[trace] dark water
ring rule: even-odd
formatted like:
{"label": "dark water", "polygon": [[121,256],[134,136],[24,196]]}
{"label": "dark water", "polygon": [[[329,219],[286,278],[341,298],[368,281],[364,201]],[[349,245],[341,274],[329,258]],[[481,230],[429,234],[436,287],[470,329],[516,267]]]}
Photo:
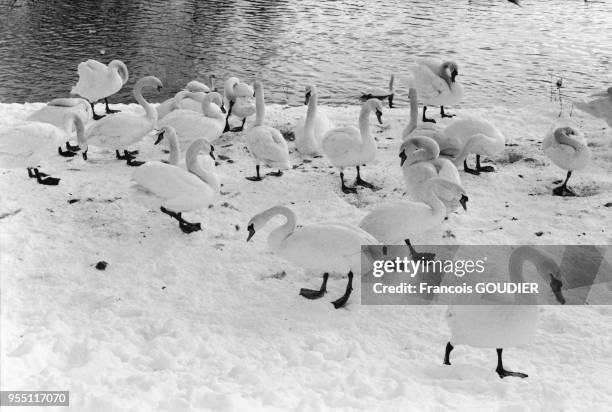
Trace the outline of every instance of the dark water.
{"label": "dark water", "polygon": [[416,56],[440,56],[458,61],[460,68],[460,79],[467,88],[463,106],[477,106],[549,101],[551,73],[564,79],[564,93],[577,97],[594,88],[602,89],[612,84],[612,1],[586,2],[579,0],[524,0],[522,9],[502,0],[326,1],[307,0],[265,1],[128,0],[0,0],[0,102],[46,101],[57,96],[66,96],[77,79],[76,69],[79,62],[92,58],[106,63],[113,59],[123,59],[130,71],[130,82],[112,101],[132,101],[131,88],[136,80],[145,75],[156,75],[166,86],[162,94],[150,95],[156,102],[176,92],[188,81],[212,73],[221,78],[234,75],[250,81],[256,77],[264,79],[268,102],[299,104],[305,83],[318,83],[327,104],[355,103],[360,91],[367,86],[385,86],[392,71],[402,77]]}

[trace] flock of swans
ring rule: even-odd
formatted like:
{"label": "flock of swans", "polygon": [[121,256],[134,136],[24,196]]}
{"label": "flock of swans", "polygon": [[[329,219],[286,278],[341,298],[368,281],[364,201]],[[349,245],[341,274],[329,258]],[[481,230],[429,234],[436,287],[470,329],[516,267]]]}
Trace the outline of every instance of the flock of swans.
{"label": "flock of swans", "polygon": [[[150,75],[138,80],[133,91],[134,97],[144,110],[144,114],[115,112],[109,108],[107,99],[121,89],[128,79],[128,69],[120,60],[104,64],[90,59],[78,66],[79,81],[71,91],[83,98],[57,98],[33,114],[24,122],[5,128],[0,134],[0,168],[27,168],[29,176],[44,185],[57,185],[60,180],[40,172],[39,164],[54,155],[73,157],[79,152],[87,161],[89,146],[108,149],[135,169],[133,176],[138,195],[156,199],[162,212],[177,220],[182,231],[188,234],[202,229],[199,223],[186,221],[182,213],[201,209],[213,204],[219,195],[220,183],[215,170],[214,143],[225,132],[243,131],[246,118],[255,114],[255,125],[244,131],[246,146],[254,161],[255,174],[246,178],[253,182],[262,180],[261,165],[270,168],[268,176],[281,177],[290,166],[289,146],[280,131],[266,124],[264,86],[259,80],[252,86],[234,77],[225,80],[222,95],[214,90],[211,77],[209,85],[194,80],[173,97],[155,107],[142,96],[143,89],[161,90],[163,82]],[[354,273],[365,273],[368,268],[361,268],[361,245],[406,243],[412,248],[409,238],[438,226],[460,207],[467,210],[468,192],[462,184],[459,169],[475,175],[494,171],[493,167],[481,165],[481,156],[495,156],[505,148],[505,136],[487,119],[475,117],[454,118],[444,129],[425,115],[427,105],[440,106],[440,117],[455,117],[444,110],[444,106],[457,104],[463,96],[463,88],[456,78],[459,72],[457,63],[422,59],[411,69],[410,120],[402,133],[398,165],[403,172],[406,190],[412,199],[385,203],[369,212],[358,225],[341,222],[297,225],[297,217],[289,207],[276,206],[255,215],[247,224],[248,241],[276,215],[284,216],[285,222],[268,235],[268,245],[275,254],[316,274],[324,274],[320,289],[301,289],[300,296],[315,300],[325,295],[329,273],[342,273],[348,276],[345,293],[332,304],[337,308],[344,307],[351,294]],[[339,171],[341,192],[349,195],[357,192],[357,187],[377,189],[362,177],[362,169],[376,158],[378,149],[370,128],[371,115],[382,124],[383,100],[392,107],[395,93],[392,75],[388,89],[365,90],[357,126],[336,127],[319,107],[317,87],[309,84],[305,90],[306,114],[295,125],[295,147],[302,157],[322,156]],[[506,307],[496,310],[470,310],[460,307],[449,311],[449,321],[453,335],[452,342],[491,347],[498,349],[498,373],[500,377],[526,375],[507,371],[503,368],[501,353],[503,347],[522,342],[537,314],[531,307]],[[551,161],[568,173],[564,183],[552,192],[559,196],[575,196],[567,184],[572,173],[585,167],[591,155],[579,130],[571,125],[554,126],[544,140],[542,148]],[[557,293],[561,282],[558,267],[552,258],[533,248],[518,248],[509,260],[510,279],[520,278],[523,262],[532,262]],[[166,139],[170,148],[169,160],[140,162],[129,148],[152,132],[157,134],[155,145]],[[606,120],[612,125],[612,91],[612,87],[595,101],[575,105],[580,109]],[[100,98],[106,101],[106,115],[95,114],[94,105]],[[345,182],[345,172],[354,166],[357,174],[351,187]],[[418,116],[418,99],[425,104],[420,123]],[[444,363],[450,364],[449,356],[453,346],[448,342]],[[239,126],[230,127],[231,115],[241,120]],[[476,155],[474,167],[468,167],[467,157]],[[75,130],[78,145],[69,144],[69,139]],[[425,253],[416,256],[433,257]]]}

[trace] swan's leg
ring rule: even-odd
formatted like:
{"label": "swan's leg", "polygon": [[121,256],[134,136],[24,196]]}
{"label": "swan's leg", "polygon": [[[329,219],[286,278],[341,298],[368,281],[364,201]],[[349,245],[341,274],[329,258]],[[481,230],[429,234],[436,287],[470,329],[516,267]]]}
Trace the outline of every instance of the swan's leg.
{"label": "swan's leg", "polygon": [[442,118],[451,118],[457,116],[454,114],[449,114],[445,113],[444,108],[444,106],[440,106],[440,113]]}
{"label": "swan's leg", "polygon": [[47,177],[48,175],[44,173],[40,172],[37,173],[34,171],[38,169],[34,168],[28,167],[27,169],[29,178],[37,178],[37,176],[43,177]]}
{"label": "swan's leg", "polygon": [[567,188],[567,183],[570,177],[572,172],[568,171],[566,178],[562,185],[558,187],[553,189],[553,195],[560,196],[576,196],[575,191],[574,193],[571,189]]}
{"label": "swan's leg", "polygon": [[231,116],[232,109],[234,102],[230,100],[229,105],[229,106],[226,117],[226,122],[223,133],[230,131],[229,120],[230,114]]}
{"label": "swan's leg", "polygon": [[268,175],[278,177],[279,177],[283,176],[283,172],[280,169],[276,172],[272,172],[266,174]]}
{"label": "swan's leg", "polygon": [[481,166],[480,161],[480,155],[476,155],[476,170],[479,172],[494,172],[495,169],[491,166]]}
{"label": "swan's leg", "polygon": [[370,183],[363,180],[360,175],[360,166],[356,166],[357,174],[356,181],[355,179],[354,186],[360,186],[368,188],[374,190],[378,190],[379,188]]}
{"label": "swan's leg", "polygon": [[357,189],[353,187],[347,187],[344,182],[344,175],[343,171],[340,172],[341,184],[342,192],[346,194],[355,193],[357,193]]}
{"label": "swan's leg", "polygon": [[132,159],[132,161],[135,157],[134,155],[126,150],[124,150],[124,154],[122,155],[120,154],[118,150],[116,150],[116,158],[119,160],[128,160]]}
{"label": "swan's leg", "polygon": [[185,233],[189,233],[201,230],[201,223],[192,223],[187,221],[182,218],[182,213],[179,213],[171,211],[162,206],[160,209],[162,212],[177,220],[179,224],[180,229]]}
{"label": "swan's leg", "polygon": [[388,98],[389,108],[393,108],[393,101],[394,95],[393,93],[388,96]]}
{"label": "swan's leg", "polygon": [[332,302],[332,303],[336,309],[338,309],[344,306],[348,300],[350,296],[353,289],[352,286],[353,277],[353,273],[351,270],[348,274],[348,281],[345,293],[342,297]]}
{"label": "swan's leg", "polygon": [[467,164],[467,160],[464,160],[464,170],[467,174],[468,173],[475,175],[479,175],[480,173],[478,170],[469,168]]}
{"label": "swan's leg", "polygon": [[239,132],[243,131],[244,125],[246,121],[246,118],[243,118],[241,126],[231,129],[232,132]]}
{"label": "swan's leg", "polygon": [[90,102],[91,110],[92,108],[93,118],[94,120],[98,120],[106,116],[103,115],[100,115],[96,114],[94,107],[94,103]]}
{"label": "swan's leg", "polygon": [[306,288],[301,288],[299,294],[304,297],[308,299],[317,299],[322,297],[326,292],[326,287],[329,275],[329,273],[324,273],[323,277],[323,281],[319,290],[308,289]]}
{"label": "swan's leg", "polygon": [[260,175],[260,165],[256,165],[256,176],[246,177],[247,180],[256,181],[261,181],[262,179]]}
{"label": "swan's leg", "polygon": [[443,364],[446,365],[451,365],[450,360],[450,354],[451,352],[454,348],[450,341],[448,341],[445,350],[445,354]]}
{"label": "swan's leg", "polygon": [[105,109],[107,114],[110,114],[120,112],[120,110],[111,110],[109,107],[108,101],[106,97],[105,99]]}
{"label": "swan's leg", "polygon": [[437,122],[433,119],[427,118],[426,115],[427,106],[425,104],[423,107],[422,117],[422,121],[424,122],[428,122],[435,123]]}
{"label": "swan's leg", "polygon": [[60,156],[65,157],[73,157],[77,154],[76,153],[69,150],[67,150],[63,151],[61,147],[58,147],[58,152]]}
{"label": "swan's leg", "polygon": [[80,151],[80,147],[77,145],[74,146],[72,145],[67,141],[66,144],[66,149],[70,151],[75,152]]}
{"label": "swan's leg", "polygon": [[34,168],[33,170],[35,174],[38,183],[44,185],[58,185],[60,181],[60,179],[59,178],[49,177],[44,177],[49,175],[40,173],[38,169]]}
{"label": "swan's leg", "polygon": [[405,242],[409,248],[412,259],[413,260],[419,260],[423,259],[425,261],[432,261],[435,257],[435,253],[425,252],[417,252],[411,244],[410,240],[405,238]]}
{"label": "swan's leg", "polygon": [[529,377],[526,373],[508,371],[504,369],[502,359],[502,353],[503,349],[502,348],[498,348],[497,350],[496,348],[498,359],[498,361],[496,371],[500,377],[501,378],[503,379],[504,377],[511,376],[523,378]]}
{"label": "swan's leg", "polygon": [[142,165],[146,163],[143,161],[135,161],[133,157],[129,157],[126,162],[127,165],[133,167],[137,167]]}

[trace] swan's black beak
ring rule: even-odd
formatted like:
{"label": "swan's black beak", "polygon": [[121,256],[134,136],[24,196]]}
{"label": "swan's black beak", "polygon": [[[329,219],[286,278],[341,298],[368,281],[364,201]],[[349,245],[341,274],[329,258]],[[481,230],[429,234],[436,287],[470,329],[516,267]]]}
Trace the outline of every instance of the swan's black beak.
{"label": "swan's black beak", "polygon": [[156,141],[155,140],[154,145],[156,145],[160,143],[163,140],[165,131],[162,131],[158,133]]}
{"label": "swan's black beak", "polygon": [[87,150],[86,150],[82,152],[82,156],[85,161],[89,160],[88,159],[87,154]]}
{"label": "swan's black beak", "polygon": [[560,304],[565,304],[565,301],[566,302],[561,290],[563,284],[560,280],[556,278],[551,274],[551,279],[550,286],[553,292],[555,297]]}
{"label": "swan's black beak", "polygon": [[451,82],[455,82],[455,79],[458,74],[458,70],[454,69],[451,73]]}
{"label": "swan's black beak", "polygon": [[222,104],[220,110],[221,108],[222,113],[226,114],[225,113],[227,112],[224,106],[224,104]]}
{"label": "swan's black beak", "polygon": [[379,124],[383,124],[382,117],[382,112],[378,109],[376,109],[376,116],[379,123]]}
{"label": "swan's black beak", "polygon": [[463,208],[463,209],[467,211],[467,203],[469,199],[466,195],[462,195],[462,196],[459,202]]}
{"label": "swan's black beak", "polygon": [[210,151],[209,153],[210,157],[214,160],[216,160],[216,159],[213,152],[214,152],[214,146],[211,145],[210,147]]}
{"label": "swan's black beak", "polygon": [[253,224],[250,224],[247,229],[248,229],[249,234],[247,240],[247,242],[254,236],[256,232],[254,228]]}
{"label": "swan's black beak", "polygon": [[310,91],[305,94],[305,98],[304,105],[308,105],[309,104],[310,96],[311,98],[311,93]]}
{"label": "swan's black beak", "polygon": [[407,158],[407,156],[404,150],[402,150],[399,155],[399,156],[401,160],[400,162],[400,166],[403,166]]}

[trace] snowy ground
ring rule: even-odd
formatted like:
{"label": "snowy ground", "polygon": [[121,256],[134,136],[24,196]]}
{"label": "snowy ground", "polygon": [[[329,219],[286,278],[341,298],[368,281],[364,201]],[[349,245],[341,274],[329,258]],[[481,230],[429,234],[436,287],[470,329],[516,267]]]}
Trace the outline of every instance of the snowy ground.
{"label": "snowy ground", "polygon": [[[495,374],[496,351],[459,347],[453,352],[453,367],[441,366],[448,333],[444,317],[445,307],[360,306],[358,285],[346,309],[335,310],[329,301],[343,293],[345,279],[331,279],[327,296],[315,302],[297,296],[300,286],[317,287],[320,282],[266,251],[266,238],[270,225],[247,244],[246,224],[252,215],[277,203],[292,207],[301,222],[333,220],[355,223],[377,204],[404,196],[397,152],[400,132],[409,117],[407,109],[385,110],[385,130],[373,126],[379,147],[378,162],[363,169],[363,177],[384,188],[380,191],[360,190],[358,195],[341,194],[338,174],[321,158],[305,164],[290,144],[295,168],[280,178],[270,177],[256,184],[243,178],[255,173],[241,134],[227,134],[214,150],[232,160],[221,160],[217,170],[223,182],[222,195],[215,207],[186,215],[188,220],[201,221],[204,231],[184,235],[173,220],[156,210],[150,210],[133,200],[130,177],[133,169],[92,146],[87,163],[79,156],[69,160],[54,155],[41,169],[63,180],[57,188],[38,185],[22,170],[0,170],[0,225],[2,324],[1,376],[3,389],[70,390],[72,411],[292,410],[297,411],[341,410],[434,411],[450,409],[514,411],[533,410],[608,410],[612,401],[612,307],[541,307],[541,325],[531,346],[505,351],[506,367],[528,372],[529,379],[499,379]],[[461,173],[469,196],[468,211],[459,213],[413,243],[522,244],[611,244],[612,190],[612,150],[610,132],[602,122],[574,112],[594,154],[589,168],[572,176],[571,185],[582,197],[562,199],[551,196],[552,182],[566,175],[543,156],[539,144],[558,111],[553,105],[547,110],[490,108],[479,110],[454,110],[459,114],[485,115],[505,133],[511,146],[494,161],[498,172],[477,177]],[[305,108],[268,107],[268,124],[288,131]],[[18,122],[42,104],[1,104],[0,125]],[[357,124],[358,106],[326,110],[337,125]],[[139,146],[143,160],[167,157],[148,135]],[[95,263],[103,260],[110,264],[105,271],[95,270]],[[125,110],[140,110],[137,105],[119,106]]]}

